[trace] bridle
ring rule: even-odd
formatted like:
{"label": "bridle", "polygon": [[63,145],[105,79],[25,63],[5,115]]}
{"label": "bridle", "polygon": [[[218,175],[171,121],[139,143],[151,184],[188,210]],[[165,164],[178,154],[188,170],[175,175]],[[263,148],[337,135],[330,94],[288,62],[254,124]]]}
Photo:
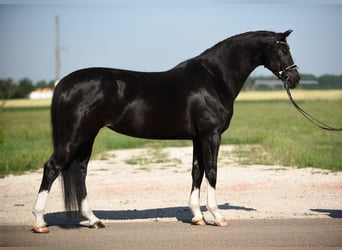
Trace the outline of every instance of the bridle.
{"label": "bridle", "polygon": [[278,40],[274,43],[276,43],[278,51],[277,52],[278,57],[280,65],[280,71],[278,71],[276,75],[277,75],[278,79],[282,81],[284,83],[284,87],[286,85],[288,84],[286,84],[289,79],[289,76],[287,75],[287,71],[288,72],[299,69],[297,68],[299,67],[295,64],[293,64],[289,66],[284,66],[281,60],[280,56],[280,52],[281,48],[280,49],[281,44],[286,46],[289,50],[289,47],[287,43],[283,41],[278,41]]}
{"label": "bridle", "polygon": [[335,128],[320,121],[303,110],[294,100],[291,94],[290,89],[287,83],[289,79],[287,72],[293,71],[298,69],[297,65],[293,64],[289,66],[284,66],[281,60],[280,55],[281,45],[285,45],[289,50],[289,47],[287,43],[283,41],[278,41],[278,40],[274,43],[276,43],[278,51],[277,54],[278,54],[278,58],[280,65],[280,70],[275,74],[278,78],[278,79],[282,81],[285,88],[290,101],[297,110],[307,119],[316,126],[322,129],[330,131],[342,131],[342,128]]}

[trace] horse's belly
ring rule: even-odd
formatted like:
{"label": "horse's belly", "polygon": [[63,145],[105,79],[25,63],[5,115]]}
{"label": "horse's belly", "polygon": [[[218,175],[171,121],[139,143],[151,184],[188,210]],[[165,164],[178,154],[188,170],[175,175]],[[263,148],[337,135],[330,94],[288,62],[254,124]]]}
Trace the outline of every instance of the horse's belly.
{"label": "horse's belly", "polygon": [[124,123],[119,123],[114,126],[110,125],[109,128],[115,131],[126,135],[140,138],[153,139],[194,139],[194,133],[190,130],[173,126],[160,122],[157,124],[153,124],[150,126],[144,125],[138,126],[133,123],[128,124]]}
{"label": "horse's belly", "polygon": [[120,114],[116,120],[115,118],[108,127],[120,133],[136,137],[155,139],[193,139],[194,133],[190,119],[184,112],[176,111],[175,109],[163,107],[155,108],[151,108],[142,100],[138,99],[131,103],[123,110],[121,116]]}

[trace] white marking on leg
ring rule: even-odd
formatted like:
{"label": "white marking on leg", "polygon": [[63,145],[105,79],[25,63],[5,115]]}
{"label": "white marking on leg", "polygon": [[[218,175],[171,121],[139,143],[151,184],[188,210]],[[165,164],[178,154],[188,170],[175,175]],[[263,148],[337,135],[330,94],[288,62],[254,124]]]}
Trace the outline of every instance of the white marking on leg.
{"label": "white marking on leg", "polygon": [[211,214],[213,215],[214,219],[215,222],[219,221],[223,221],[224,219],[222,215],[220,214],[217,203],[216,196],[215,188],[210,185],[208,181],[207,203],[207,207]]}
{"label": "white marking on leg", "polygon": [[200,200],[199,202],[200,195],[200,191],[198,188],[194,188],[194,189],[191,193],[189,202],[189,206],[194,216],[192,220],[192,222],[194,222],[198,221],[203,220],[203,216],[200,210]]}
{"label": "white marking on leg", "polygon": [[81,205],[81,214],[89,220],[90,225],[94,225],[96,222],[100,221],[99,218],[96,217],[90,207],[89,204],[87,197],[87,196],[82,200]]}
{"label": "white marking on leg", "polygon": [[34,214],[35,218],[35,226],[40,227],[45,227],[46,225],[46,223],[44,219],[44,214],[46,206],[48,196],[48,192],[49,191],[45,190],[38,193],[37,197],[32,213]]}

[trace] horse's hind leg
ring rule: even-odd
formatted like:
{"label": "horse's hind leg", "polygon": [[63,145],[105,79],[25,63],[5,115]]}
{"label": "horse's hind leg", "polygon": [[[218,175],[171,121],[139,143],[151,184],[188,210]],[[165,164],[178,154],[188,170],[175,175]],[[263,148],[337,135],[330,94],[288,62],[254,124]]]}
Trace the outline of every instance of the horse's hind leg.
{"label": "horse's hind leg", "polygon": [[56,166],[55,157],[53,154],[50,159],[45,163],[44,168],[43,176],[38,195],[34,206],[32,211],[35,216],[35,223],[33,228],[34,232],[41,233],[48,233],[49,231],[46,226],[46,223],[44,219],[44,214],[47,201],[48,194],[50,190],[53,183],[60,173],[61,169],[60,168]]}
{"label": "horse's hind leg", "polygon": [[[88,140],[88,143],[84,143],[80,148],[76,143],[68,152],[63,149],[66,147],[57,147],[63,150],[57,150],[45,164],[42,180],[35,204],[32,211],[35,216],[35,223],[33,228],[34,232],[41,233],[47,233],[49,232],[44,219],[44,214],[49,192],[53,183],[60,173],[62,173],[64,184],[64,191],[71,195],[68,200],[72,203],[73,195],[76,195],[77,203],[82,215],[89,219],[91,226],[97,228],[104,227],[98,218],[92,212],[88,203],[85,181],[87,172],[87,167],[90,157],[94,140]],[[67,208],[73,207],[69,204],[66,204]],[[67,179],[63,178],[67,176]]]}

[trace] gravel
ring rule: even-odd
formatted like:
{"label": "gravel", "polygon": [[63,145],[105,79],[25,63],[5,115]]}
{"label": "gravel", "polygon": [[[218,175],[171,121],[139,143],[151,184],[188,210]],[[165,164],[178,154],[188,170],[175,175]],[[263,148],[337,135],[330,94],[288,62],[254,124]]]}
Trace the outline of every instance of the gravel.
{"label": "gravel", "polygon": [[[191,212],[187,207],[191,186],[192,147],[183,147],[181,148],[135,149],[110,151],[102,154],[101,160],[93,160],[89,162],[87,179],[88,195],[91,206],[95,212],[105,223],[143,221],[191,221]],[[234,146],[221,146],[218,172],[217,191],[217,200],[222,213],[226,219],[265,219],[310,218],[342,218],[342,172],[333,172],[325,170],[309,168],[297,168],[272,165],[254,165],[242,166],[238,164],[232,153]],[[8,176],[0,180],[1,198],[0,220],[2,225],[30,225],[34,223],[34,218],[31,212],[42,177],[42,170],[18,176]],[[60,184],[58,179],[54,184],[50,193],[46,210],[46,222],[60,224],[67,223]],[[212,218],[205,208],[206,200],[206,182],[204,180],[201,191],[201,204],[205,217],[209,222]]]}

